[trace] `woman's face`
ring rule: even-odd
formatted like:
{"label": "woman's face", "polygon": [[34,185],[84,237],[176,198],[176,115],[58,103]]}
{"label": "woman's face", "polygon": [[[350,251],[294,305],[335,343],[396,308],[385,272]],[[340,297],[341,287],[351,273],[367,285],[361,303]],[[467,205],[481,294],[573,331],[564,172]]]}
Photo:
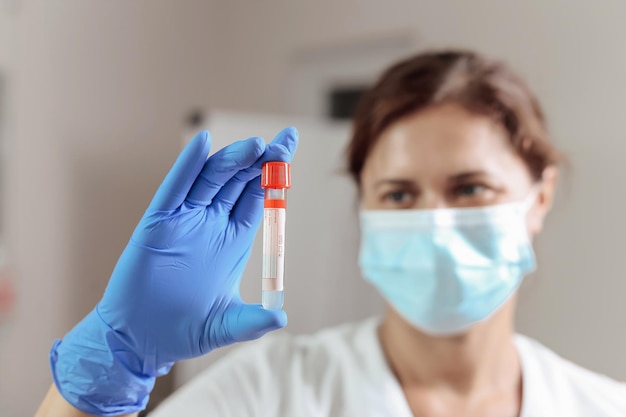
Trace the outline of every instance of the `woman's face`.
{"label": "woman's face", "polygon": [[[445,104],[425,109],[396,121],[382,133],[367,159],[361,175],[362,207],[366,209],[429,209],[485,206],[510,202],[522,201],[530,194],[534,183],[527,166],[512,146],[504,128],[487,117],[471,113],[456,104]],[[539,185],[539,194],[529,212],[527,220],[529,231],[534,235],[541,230],[544,218],[550,207],[554,191],[556,172],[549,170]]]}

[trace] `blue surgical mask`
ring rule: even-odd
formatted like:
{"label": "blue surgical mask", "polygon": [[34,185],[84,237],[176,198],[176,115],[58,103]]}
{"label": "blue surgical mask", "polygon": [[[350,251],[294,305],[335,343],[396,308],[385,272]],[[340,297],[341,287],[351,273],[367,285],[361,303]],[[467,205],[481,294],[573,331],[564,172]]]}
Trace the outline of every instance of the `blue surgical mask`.
{"label": "blue surgical mask", "polygon": [[477,208],[421,210],[363,210],[360,215],[362,237],[359,261],[363,276],[375,286],[397,312],[418,329],[433,335],[449,335],[462,333],[473,325],[490,317],[515,293],[525,275],[535,269],[535,259],[526,223],[526,213],[535,196],[535,192],[524,202]]}

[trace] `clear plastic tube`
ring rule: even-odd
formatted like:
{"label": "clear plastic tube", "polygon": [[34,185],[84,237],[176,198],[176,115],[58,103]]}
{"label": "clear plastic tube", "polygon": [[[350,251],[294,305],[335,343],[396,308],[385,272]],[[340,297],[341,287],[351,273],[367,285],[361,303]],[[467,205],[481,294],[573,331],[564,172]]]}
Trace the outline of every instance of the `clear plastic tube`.
{"label": "clear plastic tube", "polygon": [[[266,206],[264,210],[263,233],[262,304],[265,309],[278,309],[282,308],[284,300],[284,268],[286,208],[282,207],[280,203],[285,201],[285,189],[265,189],[265,196]],[[270,207],[267,207],[269,202]]]}
{"label": "clear plastic tube", "polygon": [[278,309],[282,308],[284,301],[285,242],[286,200],[286,191],[290,186],[290,165],[282,162],[270,162],[263,165],[262,180],[262,186],[265,190],[263,229],[263,251],[262,274],[262,304],[265,309]]}

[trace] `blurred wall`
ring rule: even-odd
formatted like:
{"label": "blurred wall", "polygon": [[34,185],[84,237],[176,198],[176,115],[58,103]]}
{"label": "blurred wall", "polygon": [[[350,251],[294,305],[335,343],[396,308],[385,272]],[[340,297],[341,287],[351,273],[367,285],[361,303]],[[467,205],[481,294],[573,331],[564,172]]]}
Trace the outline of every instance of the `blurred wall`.
{"label": "blurred wall", "polygon": [[626,152],[623,127],[626,63],[624,50],[626,3],[618,0],[603,0],[591,3],[581,0],[507,2],[498,0],[457,1],[392,1],[360,0],[301,2],[274,0],[261,2],[217,2],[215,11],[219,17],[215,30],[229,43],[213,66],[213,75],[221,81],[212,91],[215,102],[236,109],[276,112],[291,112],[289,96],[299,94],[287,83],[294,57],[337,44],[357,43],[399,33],[411,33],[418,48],[459,46],[473,48],[507,61],[525,77],[536,91],[545,106],[554,140],[568,156],[571,169],[564,171],[560,199],[537,246],[540,270],[527,284],[522,293],[518,322],[520,331],[537,338],[566,357],[592,369],[626,381],[626,301],[626,281],[623,263],[626,197],[622,191],[626,168],[622,160]]}
{"label": "blurred wall", "polygon": [[0,361],[0,390],[3,398],[10,399],[10,417],[32,415],[51,382],[48,361],[48,351],[53,339],[60,337],[97,303],[117,258],[160,181],[180,150],[180,134],[184,119],[192,106],[208,104],[214,39],[209,33],[213,15],[209,2],[201,0],[165,1],[82,1],[21,1],[16,16],[19,46],[15,64],[15,144],[12,156],[9,209],[10,251],[17,268],[19,299],[15,320],[5,334],[6,346]]}
{"label": "blurred wall", "polygon": [[15,47],[15,34],[16,18],[13,10],[3,6],[0,3],[0,71],[5,72],[9,70],[14,61]]}

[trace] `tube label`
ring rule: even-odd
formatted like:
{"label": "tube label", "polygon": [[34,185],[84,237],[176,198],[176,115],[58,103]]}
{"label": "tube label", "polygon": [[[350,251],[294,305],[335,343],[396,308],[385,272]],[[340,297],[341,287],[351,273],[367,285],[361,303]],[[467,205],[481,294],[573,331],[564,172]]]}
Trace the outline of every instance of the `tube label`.
{"label": "tube label", "polygon": [[262,290],[267,291],[283,291],[284,267],[285,237],[285,231],[286,209],[282,208],[266,208],[264,211],[263,234],[263,250],[262,283]]}

